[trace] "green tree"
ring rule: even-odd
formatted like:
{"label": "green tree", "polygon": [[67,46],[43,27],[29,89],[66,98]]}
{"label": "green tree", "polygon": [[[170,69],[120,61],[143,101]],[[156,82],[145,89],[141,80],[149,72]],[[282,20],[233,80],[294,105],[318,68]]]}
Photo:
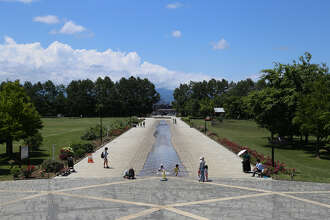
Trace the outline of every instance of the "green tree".
{"label": "green tree", "polygon": [[300,135],[304,134],[307,141],[308,134],[307,129],[299,128],[299,123],[293,123],[293,119],[296,115],[298,103],[298,98],[302,96],[308,95],[311,91],[311,87],[309,84],[313,82],[318,80],[328,73],[328,69],[326,65],[312,64],[311,59],[312,57],[310,53],[306,52],[303,56],[299,57],[299,61],[294,61],[293,64],[285,64],[275,63],[274,69],[263,70],[263,78],[266,82],[266,87],[275,89],[280,91],[281,97],[279,97],[282,103],[282,116],[278,119],[284,122],[287,122],[286,127],[283,126],[283,130],[277,132],[284,136],[288,136],[291,138],[295,135]]}
{"label": "green tree", "polygon": [[283,136],[288,133],[289,126],[287,126],[291,124],[291,118],[287,117],[288,109],[293,102],[291,98],[292,98],[292,89],[278,89],[269,87],[262,90],[253,92],[248,95],[245,100],[247,106],[247,110],[250,114],[254,116],[255,121],[261,126],[269,130],[272,138],[276,134]]}
{"label": "green tree", "polygon": [[154,104],[158,102],[160,98],[160,96],[155,89],[155,86],[147,79],[143,79],[132,77],[127,79],[123,78],[118,82],[116,83],[116,87],[119,97],[121,104],[121,114],[130,116],[134,114],[139,115],[145,115],[152,112],[152,108]]}
{"label": "green tree", "polygon": [[96,101],[98,105],[101,104],[103,105],[102,111],[102,115],[105,116],[115,116],[119,115],[117,113],[121,106],[118,98],[119,98],[118,94],[115,87],[115,83],[108,77],[104,77],[103,79],[100,77],[95,81],[94,86],[95,84]]}
{"label": "green tree", "polygon": [[95,91],[94,82],[88,79],[87,80],[83,80],[73,81],[69,84],[66,90],[67,94],[67,103],[69,107],[71,117],[72,116],[78,116],[83,115],[84,117],[87,116],[94,116],[97,114],[96,107],[96,95]]}
{"label": "green tree", "polygon": [[177,112],[181,114],[183,116],[187,116],[188,114],[188,113],[185,108],[186,103],[191,97],[191,91],[189,85],[185,84],[180,84],[180,86],[174,90],[173,94],[174,100],[173,105]]}
{"label": "green tree", "polygon": [[200,101],[200,112],[204,117],[208,116],[212,116],[214,111],[214,101],[211,99],[206,98]]}
{"label": "green tree", "polygon": [[224,107],[226,113],[226,117],[228,118],[237,119],[247,119],[249,114],[245,111],[245,105],[244,107],[243,97],[241,97],[233,95],[226,95],[224,99],[223,107]]}
{"label": "green tree", "polygon": [[38,130],[42,128],[42,122],[39,115],[34,106],[27,95],[23,87],[19,83],[19,81],[12,82],[8,81],[9,82],[3,82],[0,87],[0,132],[1,134],[0,139],[0,143],[6,143],[6,153],[10,155],[13,153],[13,141],[17,141],[34,135],[38,133]]}
{"label": "green tree", "polygon": [[67,109],[66,99],[65,94],[65,86],[61,85],[55,86],[52,81],[49,80],[43,83],[39,82],[34,84],[28,81],[24,83],[24,87],[27,94],[31,99],[37,110],[42,116],[55,116],[58,114],[65,114]]}
{"label": "green tree", "polygon": [[186,103],[185,101],[184,110],[184,111],[187,115],[196,117],[200,116],[200,105],[198,100],[196,99],[189,99]]}
{"label": "green tree", "polygon": [[298,100],[298,105],[296,115],[293,121],[300,126],[301,132],[307,132],[313,135],[317,138],[317,142],[315,148],[315,153],[316,157],[320,156],[319,152],[319,148],[322,141],[327,139],[330,134],[330,79],[329,74],[320,80],[309,83],[310,88],[311,92],[309,94],[301,95]]}

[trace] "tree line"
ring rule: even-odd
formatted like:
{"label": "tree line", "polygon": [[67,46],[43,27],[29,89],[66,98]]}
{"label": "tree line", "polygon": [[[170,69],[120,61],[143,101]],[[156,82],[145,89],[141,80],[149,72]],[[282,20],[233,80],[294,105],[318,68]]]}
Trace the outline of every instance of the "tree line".
{"label": "tree line", "polygon": [[10,155],[13,151],[13,141],[23,140],[26,142],[38,140],[42,139],[39,129],[43,128],[41,116],[58,116],[58,115],[75,117],[116,116],[142,116],[151,113],[153,105],[160,100],[160,96],[156,91],[154,85],[147,79],[142,79],[133,77],[120,79],[118,82],[114,82],[108,77],[99,78],[94,82],[88,79],[72,81],[68,86],[62,85],[56,85],[50,80],[43,83],[39,82],[34,84],[30,82],[26,82],[22,86],[18,80],[13,82],[9,81],[2,82],[0,85],[0,144],[6,143],[6,153]]}
{"label": "tree line", "polygon": [[57,86],[50,80],[43,83],[39,82],[33,84],[27,81],[23,85],[25,90],[39,113],[43,116],[55,116],[60,115],[74,117],[93,117],[101,115],[106,117],[119,116],[127,116],[134,115],[141,116],[152,112],[152,105],[159,101],[160,96],[156,91],[154,85],[147,79],[136,78],[134,77],[120,79],[118,82],[113,82],[109,77],[99,78],[94,82],[88,79],[84,80],[73,80],[66,86],[62,84]]}
{"label": "tree line", "polygon": [[254,119],[260,126],[265,128],[270,131],[272,140],[275,136],[286,137],[290,140],[295,136],[305,137],[306,143],[308,140],[308,136],[312,135],[316,137],[317,141],[316,146],[316,156],[319,156],[319,147],[329,140],[330,130],[330,76],[328,67],[324,64],[315,64],[311,63],[311,54],[307,52],[297,60],[290,64],[275,63],[273,69],[268,69],[262,70],[263,75],[256,83],[249,79],[243,80],[236,83],[223,80],[217,80],[213,79],[209,81],[197,82],[191,82],[187,84],[181,84],[174,92],[174,106],[179,113],[184,116],[193,116],[204,117],[207,115],[213,115],[213,107],[224,107],[227,118],[240,119]]}
{"label": "tree line", "polygon": [[261,79],[257,82],[255,82],[251,79],[242,80],[238,82],[229,82],[225,79],[219,80],[211,79],[210,81],[194,82],[192,81],[186,84],[182,84],[174,90],[174,99],[173,106],[179,114],[183,116],[204,117],[213,115],[214,109],[216,107],[224,107],[226,111],[226,117],[234,119],[247,119],[251,118],[251,115],[245,111],[245,106],[242,98],[248,95],[252,91],[264,89],[266,85],[265,79]]}

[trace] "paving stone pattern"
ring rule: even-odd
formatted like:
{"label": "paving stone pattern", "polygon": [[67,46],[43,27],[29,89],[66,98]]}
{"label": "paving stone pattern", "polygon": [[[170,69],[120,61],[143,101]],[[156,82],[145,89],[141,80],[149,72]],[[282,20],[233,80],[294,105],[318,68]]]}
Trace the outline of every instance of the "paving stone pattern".
{"label": "paving stone pattern", "polygon": [[12,220],[21,219],[52,219],[151,219],[273,219],[330,219],[330,184],[278,181],[265,181],[257,178],[249,180],[245,179],[213,178],[212,182],[200,183],[196,180],[188,177],[171,177],[165,182],[160,181],[159,177],[140,177],[135,180],[125,180],[121,178],[92,178],[62,179],[18,181],[10,181],[0,182],[0,219],[8,219]]}

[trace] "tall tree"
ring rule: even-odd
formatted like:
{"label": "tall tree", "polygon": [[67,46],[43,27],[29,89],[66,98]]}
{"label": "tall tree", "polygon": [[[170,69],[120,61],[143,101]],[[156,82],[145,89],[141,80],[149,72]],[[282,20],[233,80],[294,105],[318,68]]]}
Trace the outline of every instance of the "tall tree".
{"label": "tall tree", "polygon": [[27,95],[23,87],[19,83],[19,81],[12,82],[8,81],[9,82],[3,82],[0,87],[0,143],[6,143],[6,154],[13,154],[13,141],[17,141],[34,135],[38,133],[38,130],[42,128],[42,122],[39,115],[34,106]]}
{"label": "tall tree", "polygon": [[173,105],[177,112],[184,116],[187,116],[188,113],[185,108],[185,105],[191,97],[191,90],[189,85],[185,84],[180,84],[180,86],[179,87],[175,89],[173,94],[174,100]]}
{"label": "tall tree", "polygon": [[298,106],[294,122],[299,125],[302,132],[307,132],[314,135],[318,139],[315,148],[315,153],[316,157],[320,156],[319,152],[319,148],[322,140],[326,140],[330,134],[330,76],[328,75],[323,77],[320,80],[309,83],[309,87],[311,91],[309,94],[301,95],[298,100]]}
{"label": "tall tree", "polygon": [[269,87],[259,91],[255,91],[249,94],[245,99],[247,105],[247,109],[250,114],[254,116],[255,120],[260,126],[265,128],[269,130],[271,134],[272,138],[276,134],[283,136],[289,133],[290,126],[291,122],[291,118],[287,116],[288,109],[293,102],[291,98],[292,98],[292,93],[293,91],[289,89],[283,90]]}
{"label": "tall tree", "polygon": [[140,115],[144,115],[152,112],[152,106],[159,101],[160,97],[158,93],[156,92],[155,87],[148,79],[143,79],[132,77],[127,79],[123,78],[118,82],[116,83],[116,87],[121,103],[121,111],[122,115],[131,115],[135,114]]}
{"label": "tall tree", "polygon": [[96,95],[93,81],[92,81],[88,79],[86,80],[82,80],[72,81],[68,86],[66,90],[67,94],[67,99],[68,105],[70,109],[70,115],[74,116],[78,116],[83,115],[84,117],[87,116],[92,116],[96,115]]}
{"label": "tall tree", "polygon": [[98,105],[102,104],[103,106],[102,111],[102,115],[105,116],[117,116],[116,112],[120,109],[120,103],[118,99],[119,97],[116,90],[114,82],[108,77],[104,77],[104,79],[103,80],[100,76],[95,82],[95,89],[96,101]]}

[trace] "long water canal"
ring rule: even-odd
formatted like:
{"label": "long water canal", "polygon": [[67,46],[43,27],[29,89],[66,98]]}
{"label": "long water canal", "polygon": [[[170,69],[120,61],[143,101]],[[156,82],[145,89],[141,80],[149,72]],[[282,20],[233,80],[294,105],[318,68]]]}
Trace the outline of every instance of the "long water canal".
{"label": "long water canal", "polygon": [[151,152],[149,152],[148,156],[143,168],[138,175],[143,176],[148,176],[159,175],[158,170],[161,164],[164,166],[168,175],[174,175],[174,169],[176,164],[178,164],[180,169],[179,176],[185,176],[186,172],[184,167],[181,162],[172,144],[171,139],[171,133],[169,125],[163,120],[161,120],[158,125],[154,134],[156,140],[152,148]]}

